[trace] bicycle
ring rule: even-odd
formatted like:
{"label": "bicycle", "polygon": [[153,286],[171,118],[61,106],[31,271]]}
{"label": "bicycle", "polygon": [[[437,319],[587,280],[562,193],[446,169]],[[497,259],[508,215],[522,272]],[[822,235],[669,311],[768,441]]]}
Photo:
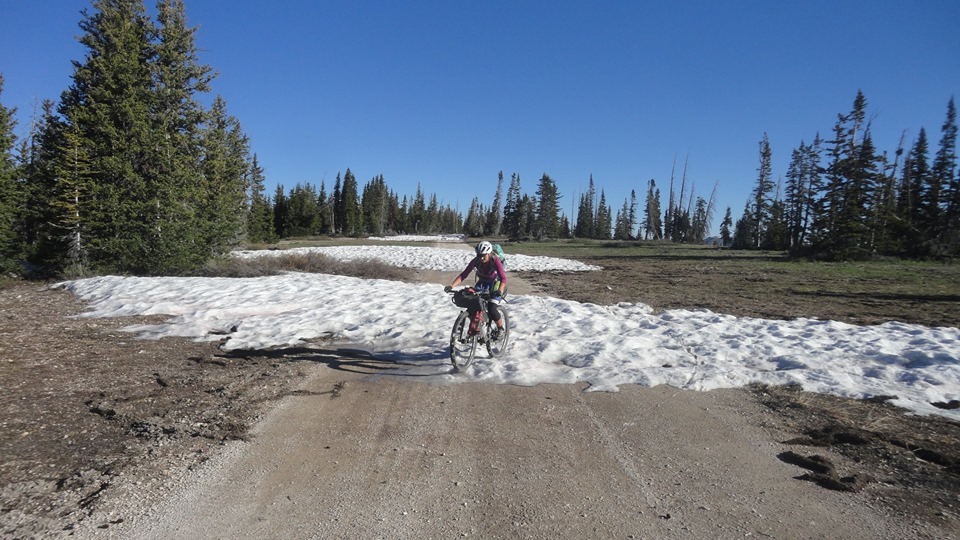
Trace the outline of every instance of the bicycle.
{"label": "bicycle", "polygon": [[[457,371],[465,371],[473,361],[479,344],[484,344],[490,358],[497,358],[505,352],[509,343],[510,331],[509,316],[504,302],[498,305],[499,310],[504,324],[499,337],[495,340],[488,338],[497,325],[488,315],[489,291],[482,291],[471,294],[465,298],[473,300],[474,296],[480,303],[480,309],[472,320],[468,309],[463,309],[455,320],[451,334],[450,343],[450,356],[452,364]],[[462,293],[470,288],[457,291],[451,291],[451,294]]]}

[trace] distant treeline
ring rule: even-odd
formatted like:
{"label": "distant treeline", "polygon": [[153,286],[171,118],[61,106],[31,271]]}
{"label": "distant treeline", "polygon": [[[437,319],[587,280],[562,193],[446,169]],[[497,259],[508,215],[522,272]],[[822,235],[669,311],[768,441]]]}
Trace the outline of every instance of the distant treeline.
{"label": "distant treeline", "polygon": [[[732,241],[732,247],[789,250],[797,254],[836,260],[860,259],[878,256],[894,256],[910,258],[954,257],[960,254],[960,182],[957,175],[957,122],[954,101],[950,98],[937,150],[931,161],[926,130],[921,129],[911,147],[906,150],[903,140],[892,156],[877,150],[873,143],[870,123],[866,118],[867,100],[859,91],[850,112],[839,115],[830,140],[823,141],[818,134],[810,144],[801,143],[793,152],[784,183],[774,183],[770,168],[771,150],[765,134],[760,143],[760,163],[757,183],[736,226]],[[729,209],[724,223],[730,223]]]}

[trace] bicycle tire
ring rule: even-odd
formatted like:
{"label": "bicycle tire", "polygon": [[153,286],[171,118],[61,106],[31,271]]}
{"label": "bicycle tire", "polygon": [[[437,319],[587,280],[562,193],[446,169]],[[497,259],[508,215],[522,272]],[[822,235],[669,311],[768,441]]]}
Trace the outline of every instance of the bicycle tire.
{"label": "bicycle tire", "polygon": [[462,371],[468,368],[473,361],[475,356],[478,342],[478,335],[469,335],[470,320],[467,311],[462,311],[456,319],[451,333],[450,344],[450,358],[454,368],[458,371]]}
{"label": "bicycle tire", "polygon": [[[486,347],[488,354],[491,358],[496,358],[502,355],[506,351],[509,344],[510,334],[510,327],[508,311],[505,306],[501,305],[499,309],[504,325],[503,329],[499,340],[494,341],[488,338],[486,341]],[[493,320],[488,320],[489,328],[486,335],[489,336],[492,330],[498,326]]]}

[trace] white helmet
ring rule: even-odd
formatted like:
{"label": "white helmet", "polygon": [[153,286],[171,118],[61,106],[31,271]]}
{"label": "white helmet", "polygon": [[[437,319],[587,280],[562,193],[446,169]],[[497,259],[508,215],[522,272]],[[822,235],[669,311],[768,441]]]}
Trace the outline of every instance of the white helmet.
{"label": "white helmet", "polygon": [[487,241],[482,241],[478,243],[475,249],[478,256],[481,256],[492,253],[493,247],[491,243]]}

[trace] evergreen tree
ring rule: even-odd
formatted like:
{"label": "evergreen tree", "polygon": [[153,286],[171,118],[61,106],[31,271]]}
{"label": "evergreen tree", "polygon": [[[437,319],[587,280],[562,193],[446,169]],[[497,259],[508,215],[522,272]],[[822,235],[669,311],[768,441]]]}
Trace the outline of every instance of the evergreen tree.
{"label": "evergreen tree", "polygon": [[786,220],[789,237],[789,248],[794,249],[800,249],[807,244],[807,238],[810,232],[811,220],[816,212],[816,197],[821,188],[820,171],[820,148],[821,142],[819,134],[810,146],[801,141],[800,148],[793,151],[787,174],[786,194],[784,202],[784,219]]}
{"label": "evergreen tree", "polygon": [[476,237],[484,235],[484,222],[482,218],[483,213],[478,198],[474,197],[469,210],[465,221],[463,225],[464,234]]}
{"label": "evergreen tree", "polygon": [[[218,213],[222,211],[237,212],[236,205],[230,203],[229,210],[221,208],[228,187],[205,177],[203,173],[210,170],[199,151],[207,141],[201,141],[206,134],[200,132],[206,121],[202,108],[195,100],[195,95],[210,91],[211,68],[199,63],[194,38],[195,30],[187,27],[184,6],[181,0],[160,0],[158,4],[157,25],[152,27],[153,59],[149,63],[153,76],[151,119],[152,125],[149,134],[152,167],[145,176],[152,234],[147,239],[148,255],[155,272],[175,272],[197,267],[212,253],[222,253],[242,236],[242,224],[237,218],[244,213],[234,213],[226,224]],[[240,200],[241,193],[232,193],[231,203]],[[242,185],[233,184],[232,189],[236,190]],[[214,115],[225,112],[219,109]]]}
{"label": "evergreen tree", "polygon": [[720,234],[722,246],[727,247],[731,246],[733,239],[731,231],[731,227],[733,224],[732,219],[731,208],[727,207],[725,215],[721,223],[720,230]]}
{"label": "evergreen tree", "polygon": [[631,190],[630,203],[627,219],[627,230],[629,239],[636,239],[640,234],[635,235],[634,233],[637,227],[637,199],[635,190]]}
{"label": "evergreen tree", "polygon": [[342,223],[341,231],[344,236],[358,236],[362,234],[362,227],[357,182],[349,167],[344,174],[342,190],[342,213],[340,222]]}
{"label": "evergreen tree", "polygon": [[334,225],[333,230],[335,234],[342,234],[342,231],[344,220],[343,197],[342,192],[342,183],[340,174],[338,173],[335,180],[332,204],[334,217],[333,218]]}
{"label": "evergreen tree", "polygon": [[[62,207],[55,202],[70,190],[63,189],[57,177],[65,162],[71,158],[69,148],[75,148],[75,157],[84,160],[84,168],[89,172],[90,160],[88,149],[75,130],[72,143],[66,143],[66,129],[56,115],[54,102],[46,99],[42,105],[42,114],[33,121],[28,140],[24,142],[20,155],[25,201],[21,227],[27,258],[33,266],[46,274],[55,274],[69,264],[68,238],[61,224],[72,216],[62,215]],[[87,204],[93,204],[88,195],[92,192],[92,179],[88,173],[85,178],[87,186]],[[79,223],[81,235],[88,234],[88,221],[84,215]],[[91,209],[85,208],[85,213]]]}
{"label": "evergreen tree", "polygon": [[660,194],[658,189],[656,189],[656,183],[653,178],[648,182],[648,187],[644,212],[644,219],[642,225],[644,232],[643,238],[646,240],[663,240],[663,234],[660,207]]}
{"label": "evergreen tree", "polygon": [[90,197],[92,191],[90,161],[86,150],[77,132],[72,130],[63,133],[63,145],[58,148],[57,157],[53,170],[56,180],[54,190],[48,194],[47,202],[52,208],[48,231],[53,235],[48,246],[52,246],[54,242],[59,246],[58,266],[65,266],[82,274],[87,266],[85,217],[92,204]]}
{"label": "evergreen tree", "polygon": [[498,182],[497,187],[492,205],[487,213],[484,225],[484,233],[489,236],[499,236],[501,232],[501,228],[503,220],[503,186],[504,180],[503,171],[498,172]]}
{"label": "evergreen tree", "polygon": [[592,175],[590,174],[588,191],[581,195],[574,233],[575,237],[586,238],[593,238],[595,229],[595,218],[594,203],[596,195],[594,183]]}
{"label": "evergreen tree", "polygon": [[600,201],[597,208],[596,227],[595,238],[603,240],[609,240],[611,237],[612,221],[612,211],[606,202],[604,191],[601,189]]}
{"label": "evergreen tree", "polygon": [[519,174],[512,174],[510,186],[508,189],[504,211],[503,231],[511,240],[520,240],[525,231],[522,225],[524,210],[522,206],[522,194]]}
{"label": "evergreen tree", "polygon": [[555,182],[545,172],[539,183],[536,195],[537,204],[536,215],[533,226],[533,236],[539,239],[550,238],[556,238],[559,233],[559,202],[560,196]]}
{"label": "evergreen tree", "polygon": [[317,206],[318,195],[315,188],[309,183],[303,184],[299,183],[290,191],[286,201],[287,208],[285,229],[288,237],[301,237],[317,235],[319,231],[319,214]]}
{"label": "evergreen tree", "polygon": [[867,102],[862,92],[858,92],[851,112],[847,115],[838,115],[838,120],[834,128],[834,138],[831,142],[831,162],[827,168],[826,184],[820,208],[821,212],[816,230],[815,249],[830,258],[843,259],[868,255],[872,250],[871,239],[872,231],[868,216],[872,209],[867,206],[873,199],[877,173],[877,156],[865,123]]}
{"label": "evergreen tree", "polygon": [[[404,207],[401,206],[399,197],[395,192],[391,192],[389,204],[389,230],[394,233],[399,234],[407,230],[407,222],[405,214]],[[404,196],[404,201],[407,199]]]}
{"label": "evergreen tree", "polygon": [[[222,254],[240,242],[245,231],[245,203],[251,167],[249,159],[249,142],[240,125],[238,119],[228,114],[225,100],[218,95],[205,117],[201,138],[202,158],[200,164],[202,173],[198,191],[200,195],[199,218],[200,248],[190,254],[193,258],[186,266],[202,264],[209,256]],[[190,238],[189,234],[185,232],[183,238]]]}
{"label": "evergreen tree", "polygon": [[335,234],[335,229],[333,205],[334,199],[328,196],[325,184],[325,180],[322,180],[318,200],[318,205],[320,228],[320,234],[331,235]]}
{"label": "evergreen tree", "polygon": [[572,235],[572,231],[571,231],[569,218],[565,214],[561,217],[560,228],[560,234],[562,238],[570,238]]}
{"label": "evergreen tree", "polygon": [[151,196],[153,159],[144,156],[153,156],[157,138],[151,115],[156,96],[153,91],[154,73],[151,64],[155,55],[150,39],[153,29],[139,0],[93,0],[94,13],[84,12],[80,27],[84,33],[78,41],[88,50],[84,62],[74,62],[73,84],[61,97],[60,112],[68,129],[77,133],[81,145],[87,149],[93,173],[92,207],[84,227],[89,232],[88,252],[94,262],[106,269],[139,272],[151,271],[150,240],[156,234],[163,234],[152,217],[157,214],[157,201]]}
{"label": "evergreen tree", "polygon": [[442,221],[441,208],[438,200],[436,194],[432,194],[429,200],[426,212],[426,218],[424,230],[424,234],[433,234],[438,232]]}
{"label": "evergreen tree", "polygon": [[691,237],[688,242],[700,244],[705,241],[708,230],[710,216],[708,212],[708,202],[701,197],[697,197],[695,210],[692,217],[691,230]]}
{"label": "evergreen tree", "polygon": [[388,198],[389,194],[384,177],[380,175],[372,179],[364,187],[361,202],[365,232],[375,236],[383,236],[384,232],[387,228],[388,208]]}
{"label": "evergreen tree", "polygon": [[770,210],[770,219],[767,227],[764,232],[764,237],[761,243],[762,248],[770,250],[785,250],[789,248],[790,239],[788,225],[786,219],[785,203],[778,197],[771,203]]}
{"label": "evergreen tree", "polygon": [[278,238],[285,238],[289,237],[288,231],[289,215],[289,206],[285,190],[282,184],[278,184],[275,189],[273,215],[273,226]]}
{"label": "evergreen tree", "polygon": [[265,194],[265,182],[264,171],[259,164],[258,157],[254,154],[252,160],[250,172],[250,195],[247,237],[250,243],[268,243],[276,241],[276,235],[273,224],[273,209],[269,199]]}
{"label": "evergreen tree", "polygon": [[672,241],[674,240],[674,220],[675,198],[674,185],[676,160],[675,158],[672,166],[669,191],[669,196],[668,205],[663,220],[663,238]]}
{"label": "evergreen tree", "polygon": [[773,189],[771,162],[771,151],[767,135],[765,132],[760,143],[760,164],[758,168],[758,177],[757,184],[752,194],[753,205],[752,210],[752,216],[753,224],[751,228],[754,234],[753,243],[754,247],[760,248],[763,239],[764,229],[768,226],[771,219],[770,209],[771,205],[771,193]]}
{"label": "evergreen tree", "polygon": [[533,237],[536,217],[536,201],[526,194],[523,194],[517,206],[517,228],[518,230],[517,239],[523,239]]}
{"label": "evergreen tree", "polygon": [[427,210],[425,197],[418,183],[417,191],[410,211],[410,224],[415,234],[425,234],[427,229]]}
{"label": "evergreen tree", "polygon": [[629,203],[626,198],[624,201],[623,207],[617,211],[616,218],[614,224],[614,231],[613,238],[617,240],[630,240],[629,213]]}
{"label": "evergreen tree", "polygon": [[[16,227],[19,217],[19,208],[23,195],[17,180],[17,169],[13,154],[16,141],[14,130],[16,123],[14,117],[16,109],[4,107],[0,101],[0,272],[6,274],[16,270],[21,255],[20,244],[20,235],[17,234]],[[3,85],[3,78],[0,74],[0,97],[2,97]]]}
{"label": "evergreen tree", "polygon": [[754,228],[756,223],[754,217],[751,207],[751,203],[747,202],[741,217],[737,222],[735,226],[732,242],[733,249],[751,249],[755,247],[754,243],[754,239],[756,235]]}
{"label": "evergreen tree", "polygon": [[957,174],[957,162],[956,147],[958,127],[953,97],[948,103],[947,117],[942,127],[942,134],[938,150],[931,171],[932,183],[938,186],[942,194],[941,201],[944,208],[944,217],[936,231],[943,248],[949,250],[954,254],[960,254],[960,179]]}

